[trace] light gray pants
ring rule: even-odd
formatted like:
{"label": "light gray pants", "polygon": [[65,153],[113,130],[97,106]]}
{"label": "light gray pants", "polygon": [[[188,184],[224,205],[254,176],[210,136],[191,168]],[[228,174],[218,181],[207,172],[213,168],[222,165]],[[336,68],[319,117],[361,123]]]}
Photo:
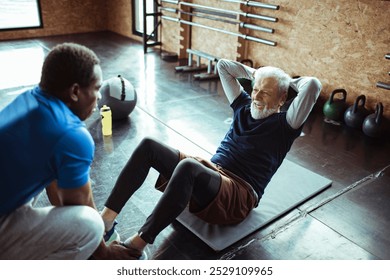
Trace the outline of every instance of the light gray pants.
{"label": "light gray pants", "polygon": [[102,239],[104,230],[103,222],[98,212],[92,208],[87,206],[42,207],[38,208],[33,207],[31,202],[20,207],[10,214],[6,215],[0,216],[0,259],[14,260],[19,259],[25,260],[30,259],[88,259],[98,246]]}

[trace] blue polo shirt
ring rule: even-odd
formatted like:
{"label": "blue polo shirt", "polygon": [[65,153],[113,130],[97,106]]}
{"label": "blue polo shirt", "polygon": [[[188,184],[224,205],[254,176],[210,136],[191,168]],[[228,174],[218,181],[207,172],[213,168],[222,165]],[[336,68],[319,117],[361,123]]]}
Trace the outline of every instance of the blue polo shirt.
{"label": "blue polo shirt", "polygon": [[81,187],[88,182],[90,167],[93,160],[94,150],[94,142],[84,123],[60,100],[42,91],[38,86],[20,95],[11,103],[0,112],[0,214],[6,214],[10,212],[29,201],[43,190],[51,181],[56,180],[59,187],[68,189]]}
{"label": "blue polo shirt", "polygon": [[258,195],[259,200],[261,198],[268,183],[281,164],[287,153],[290,149],[294,141],[301,134],[302,126],[298,129],[291,128],[286,119],[286,112],[276,113],[266,118],[262,119],[256,120],[251,117],[250,110],[251,98],[246,92],[242,92],[234,101],[231,105],[234,112],[233,123],[222,141],[211,161],[232,172],[240,177],[250,184]]}

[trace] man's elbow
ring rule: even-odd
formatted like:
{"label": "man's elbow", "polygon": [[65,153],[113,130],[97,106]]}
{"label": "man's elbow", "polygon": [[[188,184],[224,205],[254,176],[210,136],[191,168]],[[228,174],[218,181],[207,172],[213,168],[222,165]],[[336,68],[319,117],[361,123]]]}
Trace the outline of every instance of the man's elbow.
{"label": "man's elbow", "polygon": [[319,79],[315,77],[312,77],[309,82],[309,85],[311,88],[312,89],[319,93],[322,89],[322,85]]}
{"label": "man's elbow", "polygon": [[228,62],[229,63],[227,59],[219,59],[217,63],[217,68],[218,72],[224,71],[228,66]]}

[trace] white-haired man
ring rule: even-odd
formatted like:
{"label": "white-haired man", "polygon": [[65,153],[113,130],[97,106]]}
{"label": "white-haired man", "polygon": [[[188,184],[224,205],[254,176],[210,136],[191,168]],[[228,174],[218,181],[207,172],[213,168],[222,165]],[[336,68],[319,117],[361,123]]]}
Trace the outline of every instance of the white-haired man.
{"label": "white-haired man", "polygon": [[[178,216],[188,205],[190,211],[209,224],[231,224],[241,222],[258,204],[268,183],[281,164],[296,138],[300,135],[303,125],[314,105],[321,91],[321,83],[315,77],[305,77],[293,79],[279,68],[272,67],[252,68],[237,62],[221,59],[217,65],[223,88],[234,114],[233,122],[217,150],[210,160],[189,156],[154,139],[146,138],[139,144],[121,173],[102,211],[102,215],[107,235],[112,233],[115,219],[131,196],[143,183],[151,167],[161,173],[155,187],[165,191],[152,213],[137,233],[120,244],[135,252],[134,259],[138,259],[146,246],[153,243],[156,236]],[[288,90],[291,85],[298,93],[286,112],[280,109],[286,101]],[[255,79],[251,96],[244,91],[237,78]]]}

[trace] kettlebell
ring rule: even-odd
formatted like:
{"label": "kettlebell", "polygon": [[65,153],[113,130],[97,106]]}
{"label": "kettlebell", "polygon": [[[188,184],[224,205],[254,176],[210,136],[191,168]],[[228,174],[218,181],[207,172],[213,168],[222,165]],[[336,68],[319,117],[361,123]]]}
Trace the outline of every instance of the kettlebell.
{"label": "kettlebell", "polygon": [[366,118],[369,113],[369,112],[365,107],[364,108],[366,99],[365,95],[359,95],[353,105],[351,106],[345,111],[344,116],[344,121],[347,126],[355,128],[361,128],[365,118]]}
{"label": "kettlebell", "polygon": [[376,138],[381,136],[383,128],[383,120],[382,122],[383,114],[383,105],[380,101],[376,106],[376,109],[374,113],[367,116],[364,121],[363,123],[363,127],[362,127],[364,134],[370,137]]}
{"label": "kettlebell", "polygon": [[[347,93],[346,90],[342,89],[335,89],[331,94],[329,98],[325,103],[323,107],[323,112],[325,117],[331,120],[338,122],[342,120],[346,107],[346,97]],[[335,100],[334,97],[337,93],[341,93],[343,98]]]}

